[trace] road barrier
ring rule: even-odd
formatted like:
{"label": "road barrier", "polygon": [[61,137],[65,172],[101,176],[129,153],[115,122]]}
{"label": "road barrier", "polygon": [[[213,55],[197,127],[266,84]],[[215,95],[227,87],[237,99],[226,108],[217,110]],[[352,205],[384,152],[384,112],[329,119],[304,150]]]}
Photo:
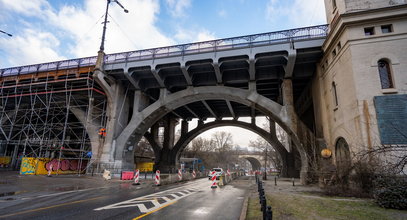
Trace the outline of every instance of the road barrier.
{"label": "road barrier", "polygon": [[139,180],[139,169],[136,169],[135,172],[134,181],[133,185],[140,185]]}
{"label": "road barrier", "polygon": [[255,178],[256,182],[258,187],[259,197],[261,207],[260,211],[264,212],[263,213],[263,220],[272,220],[272,211],[271,206],[267,206],[267,202],[263,186],[263,182],[260,179],[259,175],[257,174],[256,173]]}
{"label": "road barrier", "polygon": [[212,181],[211,188],[217,188],[216,177],[215,173],[217,172],[213,171],[211,173],[212,180],[211,178]]}
{"label": "road barrier", "polygon": [[160,186],[160,171],[158,170],[156,171],[155,180],[155,184],[156,186]]}
{"label": "road barrier", "polygon": [[192,173],[192,178],[195,179],[196,177],[196,173],[194,169]]}
{"label": "road barrier", "polygon": [[178,169],[178,181],[182,181],[182,170],[180,169]]}

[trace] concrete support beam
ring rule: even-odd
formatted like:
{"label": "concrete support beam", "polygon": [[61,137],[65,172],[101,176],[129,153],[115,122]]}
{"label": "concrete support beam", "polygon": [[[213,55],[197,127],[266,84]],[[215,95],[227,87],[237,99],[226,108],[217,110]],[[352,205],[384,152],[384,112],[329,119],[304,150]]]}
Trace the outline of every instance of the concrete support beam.
{"label": "concrete support beam", "polygon": [[186,134],[187,132],[188,134],[189,128],[189,122],[186,120],[182,120],[181,127],[181,136]]}
{"label": "concrete support beam", "polygon": [[181,70],[184,76],[188,86],[192,86],[192,80],[188,72],[184,62],[182,63],[181,64]]}
{"label": "concrete support beam", "polygon": [[212,65],[213,65],[215,72],[216,79],[218,84],[222,84],[222,74],[220,70],[219,63],[216,61],[214,61]]}
{"label": "concrete support beam", "polygon": [[284,68],[285,72],[285,78],[290,78],[292,77],[295,64],[296,58],[296,53],[297,55],[296,49],[295,49],[293,44],[291,44],[291,48],[292,49],[288,50],[287,64]]}
{"label": "concrete support beam", "polygon": [[233,108],[230,101],[226,100],[227,105],[229,110],[231,114],[234,119],[237,118]]}
{"label": "concrete support beam", "polygon": [[159,73],[160,70],[157,71],[155,68],[155,67],[151,69],[151,71],[154,77],[160,86],[161,88],[165,88],[165,86],[164,82],[161,78],[158,73]]}
{"label": "concrete support beam", "polygon": [[127,69],[125,70],[124,71],[124,75],[129,82],[133,85],[135,89],[139,90],[140,88],[135,80],[128,71],[128,69]]}
{"label": "concrete support beam", "polygon": [[192,115],[194,115],[195,118],[200,118],[195,112],[186,105],[182,107],[186,108]]}
{"label": "concrete support beam", "polygon": [[250,81],[254,81],[255,79],[255,61],[256,61],[254,56],[250,56],[249,61],[249,73]]}
{"label": "concrete support beam", "polygon": [[207,103],[205,100],[200,101],[202,102],[207,109],[215,119],[219,119],[219,118],[209,105]]}

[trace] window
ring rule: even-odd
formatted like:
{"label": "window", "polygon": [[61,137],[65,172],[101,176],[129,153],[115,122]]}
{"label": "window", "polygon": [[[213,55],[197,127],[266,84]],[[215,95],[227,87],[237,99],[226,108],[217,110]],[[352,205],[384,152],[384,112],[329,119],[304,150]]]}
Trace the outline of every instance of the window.
{"label": "window", "polygon": [[336,0],[332,0],[332,4],[334,11],[337,7],[336,2]]}
{"label": "window", "polygon": [[375,34],[374,31],[374,27],[366,27],[368,28],[364,28],[365,37],[366,36],[370,36]]}
{"label": "window", "polygon": [[391,24],[389,25],[382,25],[381,27],[382,33],[389,33],[393,32],[393,29]]}
{"label": "window", "polygon": [[341,42],[338,42],[337,47],[338,51],[340,51],[342,46],[341,47]]}
{"label": "window", "polygon": [[335,82],[332,82],[332,89],[333,101],[335,109],[335,111],[338,105],[338,99],[336,86]]}
{"label": "window", "polygon": [[333,57],[337,56],[336,55],[336,50],[335,48],[332,52]]}
{"label": "window", "polygon": [[392,78],[391,71],[389,63],[385,60],[382,59],[378,61],[378,68],[381,85],[382,89],[394,88]]}

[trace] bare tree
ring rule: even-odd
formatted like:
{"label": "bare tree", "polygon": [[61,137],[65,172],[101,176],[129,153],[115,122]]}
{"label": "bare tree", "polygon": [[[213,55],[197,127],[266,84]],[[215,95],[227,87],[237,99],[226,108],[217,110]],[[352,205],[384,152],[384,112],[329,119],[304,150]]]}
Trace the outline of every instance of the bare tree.
{"label": "bare tree", "polygon": [[249,142],[249,146],[253,148],[263,152],[264,151],[267,149],[267,160],[271,162],[277,170],[281,170],[282,166],[282,162],[281,159],[278,154],[275,150],[270,144],[269,142],[268,142],[263,138],[259,136],[255,139],[257,140],[252,140]]}

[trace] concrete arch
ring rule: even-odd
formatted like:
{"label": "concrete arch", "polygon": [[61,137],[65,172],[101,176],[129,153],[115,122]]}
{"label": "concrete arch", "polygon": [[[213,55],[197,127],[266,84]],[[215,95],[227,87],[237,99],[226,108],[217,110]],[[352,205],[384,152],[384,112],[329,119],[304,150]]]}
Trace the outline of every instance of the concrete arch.
{"label": "concrete arch", "polygon": [[160,99],[140,112],[134,114],[130,122],[120,135],[114,142],[116,143],[115,158],[118,164],[123,168],[133,168],[132,154],[134,143],[139,141],[143,134],[156,122],[163,116],[181,106],[198,101],[205,100],[223,99],[236,102],[248,106],[253,106],[258,110],[262,112],[269,117],[283,128],[291,138],[301,157],[301,178],[305,181],[308,168],[308,162],[306,153],[297,136],[291,128],[286,108],[254,91],[222,86],[205,86],[201,87],[191,87],[172,94],[167,95],[165,89],[161,92]]}
{"label": "concrete arch", "polygon": [[257,134],[263,138],[267,141],[282,155],[286,154],[288,152],[281,143],[277,140],[273,139],[270,133],[259,127],[254,124],[235,120],[218,120],[203,124],[190,131],[186,135],[182,135],[178,141],[175,145],[173,149],[180,153],[184,150],[187,145],[195,138],[204,132],[217,127],[230,126],[234,126],[249,130]]}
{"label": "concrete arch", "polygon": [[248,160],[252,166],[252,170],[260,170],[261,166],[261,164],[259,160],[253,157],[244,157],[244,159]]}
{"label": "concrete arch", "polygon": [[183,134],[174,146],[172,150],[176,152],[176,161],[178,161],[180,155],[190,142],[195,138],[204,132],[217,127],[230,126],[234,126],[249,130],[257,134],[266,140],[270,145],[274,147],[278,153],[283,163],[283,167],[282,174],[283,176],[287,176],[287,156],[288,152],[278,139],[276,138],[268,132],[254,124],[235,120],[217,120],[212,122],[206,123],[198,126],[184,135]]}

